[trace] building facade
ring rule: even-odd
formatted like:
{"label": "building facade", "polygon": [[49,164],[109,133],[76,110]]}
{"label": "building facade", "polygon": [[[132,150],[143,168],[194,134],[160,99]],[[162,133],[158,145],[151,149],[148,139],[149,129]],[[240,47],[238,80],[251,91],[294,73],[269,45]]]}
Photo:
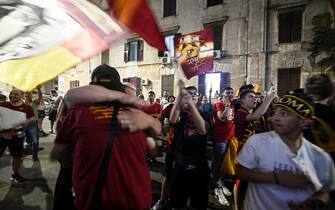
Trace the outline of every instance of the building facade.
{"label": "building facade", "polygon": [[[173,37],[177,34],[186,34],[202,30],[207,27],[213,27],[214,35],[214,67],[206,74],[194,77],[187,82],[188,85],[193,85],[199,88],[199,93],[206,94],[211,86],[214,91],[221,92],[226,85],[237,89],[245,82],[259,85],[262,92],[272,85],[276,86],[280,95],[286,92],[303,86],[305,80],[309,75],[323,71],[310,56],[310,43],[313,38],[313,17],[325,13],[329,13],[334,23],[334,6],[332,0],[147,0],[165,37],[169,52],[161,52],[150,46],[138,36],[134,35],[113,45],[109,50],[84,62],[73,69],[59,76],[58,81],[59,94],[64,94],[69,88],[89,84],[91,71],[101,63],[106,63],[116,68],[119,72],[124,82],[129,82],[135,85],[140,93],[146,95],[151,90],[156,91],[156,96],[161,96],[164,90],[171,94],[177,94],[176,84],[179,79],[186,79],[174,57],[173,48]],[[327,69],[329,73],[335,69]]]}

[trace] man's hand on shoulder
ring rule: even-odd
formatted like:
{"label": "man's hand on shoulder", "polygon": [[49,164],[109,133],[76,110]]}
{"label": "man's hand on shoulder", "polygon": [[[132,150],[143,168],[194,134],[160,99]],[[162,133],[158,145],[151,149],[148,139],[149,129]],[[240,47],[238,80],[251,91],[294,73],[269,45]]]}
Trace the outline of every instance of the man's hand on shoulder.
{"label": "man's hand on shoulder", "polygon": [[161,131],[161,126],[160,122],[156,119],[140,110],[132,108],[129,108],[129,109],[122,111],[119,112],[118,116],[118,120],[121,125],[122,129],[123,128],[129,129],[130,132],[133,132],[143,130],[152,129],[155,133],[157,136]]}

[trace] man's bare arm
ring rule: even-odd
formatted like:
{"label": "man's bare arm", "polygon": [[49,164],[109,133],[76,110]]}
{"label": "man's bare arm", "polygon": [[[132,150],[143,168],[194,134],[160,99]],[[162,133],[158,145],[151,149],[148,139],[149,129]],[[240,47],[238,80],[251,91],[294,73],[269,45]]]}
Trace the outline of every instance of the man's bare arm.
{"label": "man's bare arm", "polygon": [[313,186],[312,185],[312,184],[308,178],[302,175],[297,175],[287,171],[277,172],[276,173],[270,172],[266,173],[252,170],[243,166],[240,164],[238,164],[236,172],[236,176],[243,180],[250,182],[267,183],[277,184],[288,188],[297,189],[301,189],[309,187]]}
{"label": "man's bare arm", "polygon": [[134,106],[138,108],[141,108],[146,105],[144,101],[139,99],[135,96],[134,96],[124,93],[118,91],[110,90],[104,87],[96,85],[86,85],[88,86],[84,86],[76,88],[71,89],[67,92],[65,96],[65,100],[66,104],[70,107],[77,104],[83,104],[98,103],[105,102],[118,101],[123,104],[133,105]]}
{"label": "man's bare arm", "polygon": [[170,113],[169,119],[170,123],[174,124],[178,123],[178,122],[180,115],[182,103],[183,95],[183,90],[185,87],[185,85],[183,81],[181,80],[178,81],[179,93],[173,106]]}
{"label": "man's bare arm", "polygon": [[247,115],[246,120],[248,121],[252,121],[260,119],[266,112],[271,104],[273,100],[276,96],[275,89],[274,87],[271,87],[266,96],[264,101],[254,112]]}
{"label": "man's bare arm", "polygon": [[191,102],[189,104],[190,108],[191,106],[191,111],[193,119],[194,124],[197,129],[198,133],[202,135],[205,135],[207,132],[208,125],[206,125],[206,123],[204,119],[203,119],[196,106]]}

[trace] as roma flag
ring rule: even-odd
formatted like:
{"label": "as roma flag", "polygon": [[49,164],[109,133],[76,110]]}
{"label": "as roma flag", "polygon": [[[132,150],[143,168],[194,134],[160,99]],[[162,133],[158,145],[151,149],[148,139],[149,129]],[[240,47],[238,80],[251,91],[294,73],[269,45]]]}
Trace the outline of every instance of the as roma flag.
{"label": "as roma flag", "polygon": [[187,79],[189,79],[204,72],[209,71],[213,69],[213,31],[211,27],[204,30],[184,35],[176,35],[174,39],[175,53],[177,59],[180,64],[185,75]]}

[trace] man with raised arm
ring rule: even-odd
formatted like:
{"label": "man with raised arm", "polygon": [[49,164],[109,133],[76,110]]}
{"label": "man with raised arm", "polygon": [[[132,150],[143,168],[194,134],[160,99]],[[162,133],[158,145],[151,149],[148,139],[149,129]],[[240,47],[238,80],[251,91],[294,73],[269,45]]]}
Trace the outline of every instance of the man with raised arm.
{"label": "man with raised arm", "polygon": [[209,115],[205,112],[200,110],[196,105],[198,98],[197,88],[193,86],[189,86],[185,88],[184,82],[180,80],[178,83],[179,87],[179,94],[171,111],[170,120],[171,125],[175,127],[175,137],[173,145],[173,149],[175,160],[171,183],[171,194],[170,192],[171,206],[174,209],[181,209],[185,207],[188,199],[190,199],[190,206],[195,209],[203,210],[207,209],[208,203],[208,193],[209,171],[206,154],[206,149],[207,133],[210,122]]}

